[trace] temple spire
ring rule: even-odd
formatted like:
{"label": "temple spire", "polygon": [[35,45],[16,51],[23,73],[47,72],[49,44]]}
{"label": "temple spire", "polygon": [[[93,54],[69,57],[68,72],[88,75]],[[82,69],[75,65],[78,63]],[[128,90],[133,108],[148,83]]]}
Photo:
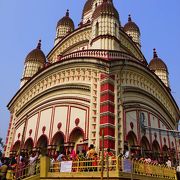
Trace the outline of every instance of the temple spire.
{"label": "temple spire", "polygon": [[131,15],[129,14],[128,18],[128,22],[132,22]]}
{"label": "temple spire", "polygon": [[69,17],[69,9],[67,9],[66,14],[67,17]]}
{"label": "temple spire", "polygon": [[37,47],[37,49],[40,49],[41,51],[41,40],[39,40]]}
{"label": "temple spire", "polygon": [[158,58],[158,57],[155,47],[153,50],[153,58]]}

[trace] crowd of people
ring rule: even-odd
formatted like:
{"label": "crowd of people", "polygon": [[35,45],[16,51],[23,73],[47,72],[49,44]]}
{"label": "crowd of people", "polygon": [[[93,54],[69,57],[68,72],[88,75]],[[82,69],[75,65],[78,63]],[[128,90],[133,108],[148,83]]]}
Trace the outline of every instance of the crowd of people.
{"label": "crowd of people", "polygon": [[12,156],[8,158],[6,157],[2,157],[0,160],[0,180],[6,180],[6,175],[8,170],[12,170],[14,177],[16,177],[16,179],[22,179],[25,175],[26,177],[29,176],[33,175],[36,173],[37,165],[38,165],[37,162],[40,158],[40,154],[38,153],[33,152],[29,153],[21,153],[20,155]]}
{"label": "crowd of people", "polygon": [[[75,150],[74,149],[70,151],[62,152],[63,153],[56,152],[55,154],[51,155],[50,156],[50,167],[51,171],[59,172],[60,170],[60,163],[58,162],[65,161],[73,161],[72,170],[73,173],[77,167],[74,167],[74,165],[76,166],[80,166],[77,168],[81,168],[81,166],[86,167],[85,169],[88,171],[94,171],[95,171],[100,164],[102,155],[102,151],[96,152],[94,145],[91,144],[86,152],[86,150],[84,150],[75,152]],[[113,152],[108,148],[105,152],[104,150],[104,158],[108,157],[109,159],[109,160],[113,158],[113,156],[115,160],[116,158]],[[79,162],[79,164],[76,163]],[[89,167],[89,170],[88,169]]]}
{"label": "crowd of people", "polygon": [[149,153],[142,155],[140,151],[133,151],[133,150],[130,152],[128,147],[127,146],[124,150],[123,154],[121,154],[122,157],[126,159],[130,159],[134,161],[138,161],[146,164],[157,165],[161,165],[170,168],[175,168],[176,170],[177,180],[180,180],[180,161],[178,161],[175,157],[171,157],[166,154],[167,155],[161,156],[163,155],[159,156],[153,155]]}
{"label": "crowd of people", "polygon": [[128,147],[124,148],[124,151],[122,155],[120,155],[124,158],[141,161],[142,162],[155,164],[164,165],[168,167],[177,167],[179,163],[174,156],[174,158],[173,158],[167,155],[167,154],[163,156],[158,156],[154,154],[147,153],[143,155],[142,156],[141,151],[137,151],[131,150],[131,152],[130,152]]}
{"label": "crowd of people", "polygon": [[[4,157],[0,159],[0,180],[5,180],[7,171],[10,170],[14,171],[14,173],[16,177],[16,179],[20,178],[24,176],[30,176],[35,174],[39,168],[39,163],[36,163],[40,160],[41,154],[42,153],[31,151],[33,152],[26,153],[22,153],[19,155],[8,158]],[[54,167],[55,162],[68,161],[77,161],[77,160],[81,161],[92,160],[92,162],[91,166],[97,167],[99,162],[102,157],[102,151],[96,152],[94,145],[91,144],[86,152],[85,150],[75,152],[74,148],[70,151],[66,150],[67,151],[61,151],[47,152],[47,154],[50,158],[50,168],[53,169]],[[163,164],[167,166],[168,167],[176,167],[179,175],[180,171],[180,166],[176,163],[172,162],[170,158],[168,157],[163,161],[157,158],[154,158],[148,154],[145,156],[143,158],[139,152],[135,152],[131,151],[131,153],[128,148],[125,148],[123,153],[118,155],[123,159],[128,159],[140,161],[146,163],[157,165],[159,164]],[[110,159],[114,157],[116,158],[114,153],[110,149],[106,149],[104,152],[104,156],[105,161],[107,156]]]}

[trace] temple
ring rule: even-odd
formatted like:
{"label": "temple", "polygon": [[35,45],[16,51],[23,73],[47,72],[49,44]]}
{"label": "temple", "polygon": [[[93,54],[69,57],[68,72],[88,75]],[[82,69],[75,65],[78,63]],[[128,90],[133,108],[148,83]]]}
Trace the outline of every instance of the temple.
{"label": "temple", "polygon": [[177,124],[180,118],[179,109],[171,93],[168,68],[163,60],[159,56],[161,54],[154,49],[152,55],[152,60],[148,62],[145,58],[141,50],[141,36],[140,29],[129,14],[127,23],[123,25],[119,14],[114,5],[112,0],[87,0],[83,9],[81,22],[75,27],[70,10],[67,10],[64,16],[57,23],[56,30],[56,34],[54,38],[54,46],[46,56],[43,51],[43,41],[39,40],[36,48],[31,51],[25,58],[22,78],[20,81],[20,88],[8,104],[8,108],[10,113],[10,122],[6,140],[5,153],[6,157],[17,154],[22,149],[28,151],[40,148],[55,148],[56,150],[65,152],[74,150],[77,151],[87,150],[90,145],[93,144],[97,152],[102,151],[102,140],[101,135],[104,131],[104,150],[110,148],[112,152],[116,155],[122,154],[125,147],[129,147],[133,151],[139,151],[144,155],[148,154],[155,158],[164,158],[179,159],[179,148],[180,142],[177,135]]}

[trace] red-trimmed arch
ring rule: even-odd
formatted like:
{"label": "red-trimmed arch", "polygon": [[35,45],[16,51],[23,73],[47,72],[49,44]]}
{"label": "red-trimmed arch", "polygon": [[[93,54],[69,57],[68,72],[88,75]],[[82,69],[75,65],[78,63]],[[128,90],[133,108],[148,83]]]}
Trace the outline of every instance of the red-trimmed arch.
{"label": "red-trimmed arch", "polygon": [[24,149],[28,150],[32,150],[34,146],[34,143],[32,138],[31,137],[27,139],[24,144]]}
{"label": "red-trimmed arch", "polygon": [[55,133],[51,141],[51,145],[57,145],[64,144],[65,138],[65,136],[63,132],[61,131],[59,131]]}
{"label": "red-trimmed arch", "polygon": [[168,150],[168,146],[165,144],[164,146],[163,144],[162,150],[163,156],[168,156],[169,152]]}
{"label": "red-trimmed arch", "polygon": [[130,146],[137,145],[137,137],[133,131],[129,131],[126,137],[126,140]]}
{"label": "red-trimmed arch", "polygon": [[163,145],[162,150],[163,151],[168,151],[168,149],[167,145]]}
{"label": "red-trimmed arch", "polygon": [[150,144],[146,136],[143,136],[141,139],[140,146],[145,150],[150,150]]}
{"label": "red-trimmed arch", "polygon": [[75,142],[74,136],[72,135],[76,135],[75,134],[79,136],[80,138],[80,136],[84,139],[85,138],[85,134],[82,128],[78,127],[75,127],[71,132],[69,138],[69,142]]}
{"label": "red-trimmed arch", "polygon": [[157,140],[154,140],[152,144],[152,151],[154,152],[158,152],[159,154],[160,150],[160,146]]}
{"label": "red-trimmed arch", "polygon": [[48,146],[49,142],[48,137],[44,134],[40,136],[36,144],[36,147],[45,148]]}
{"label": "red-trimmed arch", "polygon": [[21,142],[20,140],[17,140],[12,147],[11,150],[12,151],[18,152],[20,148]]}

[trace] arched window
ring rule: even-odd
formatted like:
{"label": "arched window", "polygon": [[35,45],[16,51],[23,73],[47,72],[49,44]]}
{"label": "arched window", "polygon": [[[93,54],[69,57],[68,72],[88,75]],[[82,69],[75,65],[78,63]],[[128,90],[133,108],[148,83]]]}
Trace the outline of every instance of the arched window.
{"label": "arched window", "polygon": [[99,34],[99,23],[97,22],[96,24],[95,35],[96,36],[100,35]]}

